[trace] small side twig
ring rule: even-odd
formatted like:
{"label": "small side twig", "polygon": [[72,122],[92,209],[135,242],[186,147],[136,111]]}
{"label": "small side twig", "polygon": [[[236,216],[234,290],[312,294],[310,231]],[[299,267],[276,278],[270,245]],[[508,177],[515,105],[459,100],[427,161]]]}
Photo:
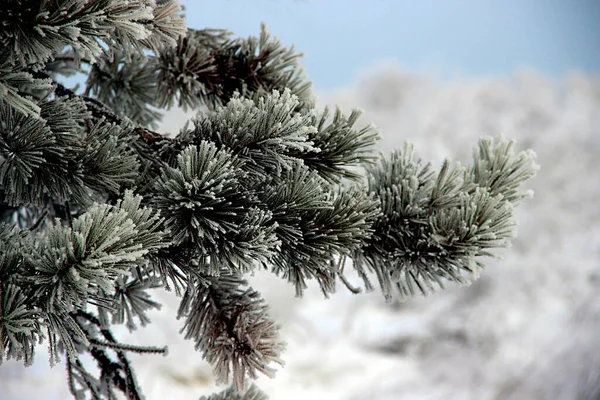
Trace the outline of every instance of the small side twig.
{"label": "small side twig", "polygon": [[129,351],[137,353],[143,353],[166,354],[167,352],[167,347],[160,348],[156,347],[152,347],[129,345],[120,343],[105,341],[94,339],[89,339],[90,343],[95,346],[105,348],[109,348],[115,350],[125,351]]}
{"label": "small side twig", "polygon": [[354,294],[359,294],[362,292],[361,288],[354,287],[347,279],[343,274],[343,270],[345,265],[345,263],[347,256],[344,255],[339,258],[336,272],[340,279],[343,284]]}
{"label": "small side twig", "polygon": [[35,223],[29,228],[29,231],[32,232],[37,229],[40,225],[45,219],[48,214],[48,210],[45,210]]}

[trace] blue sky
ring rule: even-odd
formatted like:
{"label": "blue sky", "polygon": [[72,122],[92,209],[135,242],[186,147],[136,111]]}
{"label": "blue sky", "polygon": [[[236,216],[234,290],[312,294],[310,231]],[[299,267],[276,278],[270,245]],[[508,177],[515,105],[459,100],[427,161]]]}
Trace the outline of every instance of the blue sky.
{"label": "blue sky", "polygon": [[485,76],[509,73],[526,66],[550,76],[559,77],[576,70],[596,74],[600,69],[600,1],[592,0],[321,0],[184,0],[189,27],[227,28],[239,36],[258,35],[262,21],[267,23],[269,31],[287,45],[295,44],[298,51],[304,52],[303,65],[316,90],[330,90],[350,85],[367,69],[381,61],[395,61],[408,70],[437,73],[446,78],[461,76]]}

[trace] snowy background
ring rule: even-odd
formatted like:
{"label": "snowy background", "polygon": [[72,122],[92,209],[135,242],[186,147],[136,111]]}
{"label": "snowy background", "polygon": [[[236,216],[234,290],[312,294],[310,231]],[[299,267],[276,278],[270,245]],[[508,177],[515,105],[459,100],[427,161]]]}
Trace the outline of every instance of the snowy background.
{"label": "snowy background", "polygon": [[[364,110],[362,124],[375,123],[382,137],[380,150],[399,148],[406,139],[414,142],[420,156],[439,165],[445,157],[468,162],[479,137],[500,135],[517,140],[517,149],[535,149],[541,169],[529,186],[536,194],[517,209],[518,235],[510,249],[499,252],[503,259],[486,261],[488,266],[478,281],[466,288],[452,287],[425,298],[420,296],[403,303],[386,303],[379,291],[354,296],[341,285],[338,293],[326,301],[315,286],[301,299],[294,298],[292,286],[264,272],[250,278],[253,286],[264,294],[289,346],[283,355],[286,362],[274,379],[262,378],[256,384],[273,399],[388,400],[600,399],[600,167],[600,52],[594,51],[600,38],[600,8],[587,1],[570,2],[549,0],[486,2],[439,2],[434,16],[418,1],[372,2],[372,7],[357,7],[358,1],[340,2],[293,1],[254,0],[253,7],[228,9],[233,0],[188,2],[188,23],[195,27],[225,27],[241,35],[256,34],[260,21],[267,21],[270,30],[287,44],[295,43],[307,55],[304,63],[317,91],[320,106],[337,104],[348,112],[356,106]],[[171,317],[178,302],[171,294],[160,292],[156,296],[165,306],[151,315],[154,324],[131,335],[119,329],[119,338],[125,342],[169,346],[169,356],[131,356],[147,399],[192,399],[217,391],[211,369],[178,332],[183,322]],[[0,368],[0,400],[69,399],[64,367],[49,368],[45,346],[40,346],[34,366],[26,369],[16,362],[5,362]],[[177,110],[166,117],[162,130],[175,132],[185,119]]]}

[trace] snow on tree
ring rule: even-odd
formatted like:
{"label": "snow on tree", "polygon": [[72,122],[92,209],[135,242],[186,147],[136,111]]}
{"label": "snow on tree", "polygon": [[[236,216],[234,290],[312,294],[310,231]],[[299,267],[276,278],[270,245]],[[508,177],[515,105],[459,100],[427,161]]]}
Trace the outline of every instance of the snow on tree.
{"label": "snow on tree", "polygon": [[[13,358],[32,364],[37,343],[48,343],[51,364],[65,358],[70,392],[77,398],[115,398],[117,391],[132,399],[143,398],[126,353],[165,353],[167,348],[134,346],[119,342],[110,326],[124,323],[131,331],[150,322],[145,312],[161,305],[150,298],[150,289],[164,287],[182,296],[177,316],[185,319],[183,332],[213,367],[219,381],[233,386],[212,398],[258,399],[264,396],[247,382],[261,374],[273,376],[276,364],[283,364],[284,344],[259,292],[249,287],[243,275],[258,269],[269,270],[289,282],[300,297],[309,279],[317,281],[325,296],[335,292],[337,282],[359,293],[342,275],[349,260],[371,291],[374,280],[386,297],[427,294],[449,282],[465,283],[477,277],[484,265],[482,259],[509,244],[514,232],[514,207],[531,193],[519,189],[536,171],[533,151],[514,153],[511,140],[484,138],[476,145],[471,166],[446,160],[438,171],[417,157],[410,142],[389,156],[373,154],[378,135],[372,126],[356,127],[361,112],[317,110],[310,83],[298,63],[301,55],[269,35],[263,25],[259,37],[235,38],[226,30],[188,29],[177,1],[131,0],[8,0],[0,11],[0,310],[0,359]],[[162,135],[153,131],[163,112],[176,105],[199,112],[177,135]],[[88,75],[84,91],[64,86],[62,77],[80,73]],[[100,374],[90,372],[81,358],[86,354],[95,360]]]}

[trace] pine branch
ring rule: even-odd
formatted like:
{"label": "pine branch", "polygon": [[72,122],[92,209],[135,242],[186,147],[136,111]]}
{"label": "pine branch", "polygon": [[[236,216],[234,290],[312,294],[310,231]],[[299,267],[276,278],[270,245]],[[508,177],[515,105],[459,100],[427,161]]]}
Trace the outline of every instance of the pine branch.
{"label": "pine branch", "polygon": [[8,7],[3,7],[0,11],[0,20],[4,21],[0,29],[0,42],[3,48],[7,49],[9,60],[23,66],[40,66],[51,60],[53,55],[69,45],[79,54],[92,60],[101,53],[103,44],[111,48],[126,48],[140,51],[148,47],[155,49],[174,44],[175,39],[184,33],[184,21],[179,15],[178,3],[173,1],[163,2],[158,6],[153,2],[123,2],[115,0],[60,2],[25,0],[12,0]]}
{"label": "pine branch", "polygon": [[218,278],[208,277],[210,283],[207,287],[201,284],[189,289],[182,300],[179,316],[186,316],[186,321],[183,329],[186,339],[193,339],[206,360],[214,366],[219,382],[228,382],[230,375],[238,392],[244,389],[246,376],[256,380],[258,371],[272,378],[275,371],[270,365],[274,361],[282,366],[283,362],[279,357],[283,345],[278,336],[278,328],[266,315],[267,307],[258,293],[250,288],[243,289],[247,281],[223,271]]}
{"label": "pine branch", "polygon": [[382,214],[374,225],[375,233],[365,246],[353,255],[354,264],[368,289],[372,288],[367,276],[367,270],[375,273],[385,296],[389,299],[395,286],[402,297],[412,296],[417,292],[424,294],[434,291],[434,286],[444,287],[444,280],[465,284],[469,278],[476,277],[484,265],[479,259],[484,256],[493,256],[490,250],[508,246],[514,230],[513,204],[530,193],[519,190],[522,183],[534,176],[537,168],[532,151],[512,154],[512,142],[483,139],[474,153],[474,167],[465,168],[445,162],[436,178],[429,164],[423,165],[420,160],[415,160],[413,147],[408,144],[400,151],[392,153],[390,160],[382,159],[380,165],[369,169],[369,190],[379,199]]}
{"label": "pine branch", "polygon": [[151,347],[137,346],[124,344],[105,341],[94,339],[90,339],[90,344],[97,347],[102,348],[107,348],[120,351],[128,351],[135,352],[139,354],[149,353],[158,354],[167,354],[167,347],[161,348]]}
{"label": "pine branch", "polygon": [[[10,0],[0,8],[0,339],[0,359],[17,358],[31,364],[36,343],[47,338],[52,364],[66,353],[69,389],[74,396],[116,399],[118,390],[131,399],[143,398],[125,352],[164,353],[166,349],[118,344],[109,327],[124,322],[129,329],[151,322],[145,311],[159,307],[146,290],[162,286],[183,295],[178,315],[187,318],[182,332],[214,367],[219,381],[233,380],[233,387],[210,398],[263,399],[254,387],[243,393],[248,378],[274,374],[273,362],[279,363],[283,345],[263,299],[240,276],[261,265],[288,280],[301,296],[309,279],[316,279],[326,297],[335,290],[337,278],[353,293],[360,292],[343,276],[344,263],[349,257],[369,290],[373,274],[388,299],[397,291],[403,297],[430,292],[447,281],[466,282],[484,266],[481,259],[508,245],[514,230],[513,208],[528,195],[520,186],[535,174],[532,151],[513,154],[512,142],[483,139],[475,150],[472,167],[445,161],[439,171],[415,158],[411,144],[377,161],[372,152],[377,136],[371,126],[357,127],[360,112],[315,112],[311,84],[305,79],[294,48],[285,48],[262,27],[260,36],[237,40],[224,30],[187,30],[177,1],[121,0],[67,1]],[[186,107],[210,106],[174,139],[147,128],[160,119],[160,110],[176,104]],[[83,96],[57,82],[59,77],[83,71],[89,75]],[[100,375],[89,374],[79,357],[88,352],[97,363]],[[367,167],[366,182],[359,168]]]}
{"label": "pine branch", "polygon": [[282,48],[278,39],[271,39],[263,23],[260,38],[251,37],[247,39],[229,40],[229,32],[218,30],[195,30],[189,29],[185,37],[180,38],[176,47],[161,52],[158,62],[160,70],[158,78],[160,99],[159,103],[161,107],[171,107],[178,97],[180,107],[185,109],[202,105],[214,106],[227,104],[236,92],[243,94],[251,93],[268,94],[275,90],[282,91],[286,88],[290,89],[300,100],[297,111],[303,108],[311,108],[314,102],[310,82],[306,82],[298,61],[302,54],[296,54],[294,48]]}
{"label": "pine branch", "polygon": [[[135,380],[134,374],[125,352],[130,351],[142,354],[147,353],[153,353],[166,354],[167,348],[144,347],[121,344],[116,341],[111,331],[105,327],[97,317],[85,311],[79,310],[72,314],[76,319],[89,338],[89,345],[86,349],[96,361],[101,375],[97,378],[89,374],[78,359],[69,364],[70,374],[79,376],[80,380],[84,387],[96,396],[100,393],[100,397],[107,396],[115,398],[113,387],[119,390],[130,399],[143,399],[142,394]],[[111,359],[105,349],[110,349],[116,353],[117,360]],[[72,384],[72,394],[77,395],[74,384]],[[104,340],[96,339],[97,333],[101,334]]]}
{"label": "pine branch", "polygon": [[314,117],[313,124],[317,129],[309,133],[309,138],[315,149],[304,153],[293,152],[289,155],[302,159],[306,165],[317,172],[330,183],[339,184],[345,178],[359,183],[363,178],[362,173],[353,171],[351,167],[362,167],[374,163],[377,159],[373,154],[373,147],[379,139],[378,133],[374,131],[372,126],[366,126],[359,130],[354,127],[362,112],[354,109],[349,116],[343,115],[340,109],[336,109],[332,121],[328,121],[330,109],[326,108],[318,118]]}

